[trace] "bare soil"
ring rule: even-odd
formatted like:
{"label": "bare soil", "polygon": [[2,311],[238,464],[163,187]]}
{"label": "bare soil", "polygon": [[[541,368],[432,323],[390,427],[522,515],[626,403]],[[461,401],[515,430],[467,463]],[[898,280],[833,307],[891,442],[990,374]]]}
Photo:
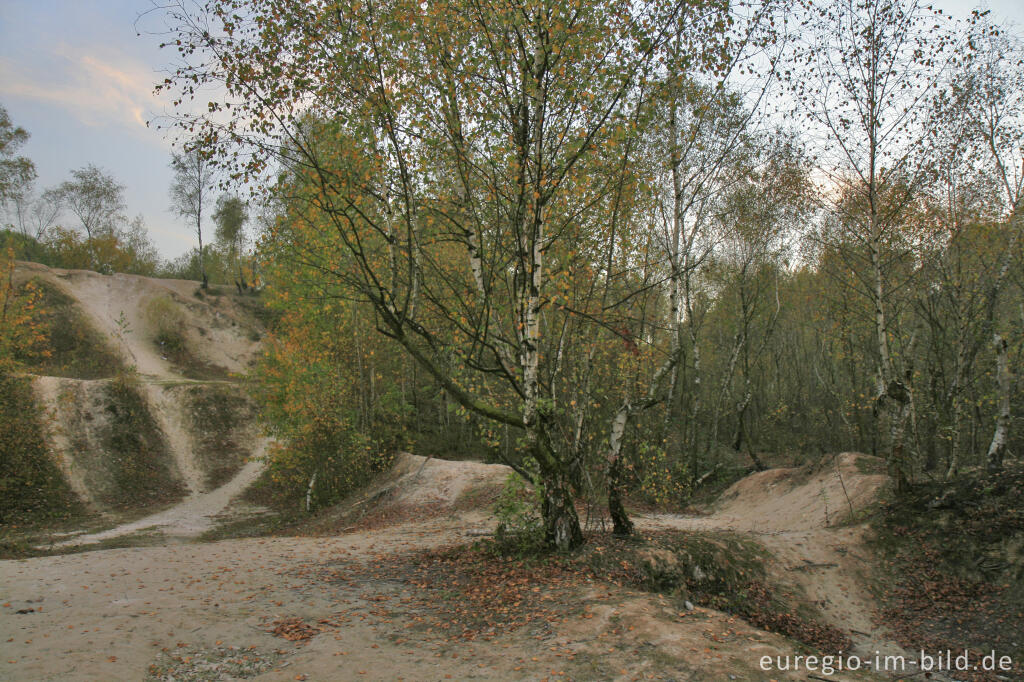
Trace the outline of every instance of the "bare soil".
{"label": "bare soil", "polygon": [[[808,674],[760,670],[760,659],[801,653],[799,645],[714,609],[686,609],[678,600],[597,581],[537,579],[517,587],[533,601],[503,605],[509,613],[542,613],[511,627],[453,628],[446,626],[465,607],[454,590],[429,581],[423,551],[468,543],[494,528],[487,510],[465,508],[460,501],[484,488],[500,486],[508,470],[501,466],[429,460],[404,454],[392,474],[364,498],[377,500],[363,521],[399,508],[407,511],[390,524],[314,537],[260,538],[116,549],[1,563],[0,678],[14,680],[171,680],[482,679],[729,680],[807,679]],[[861,582],[871,563],[856,525],[825,526],[821,490],[832,490],[835,471],[784,470],[753,475],[727,492],[717,510],[706,516],[650,516],[638,518],[640,529],[731,530],[754,538],[777,556],[778,579],[802,588],[828,619],[853,634],[859,651],[875,646],[886,652],[900,651],[873,623],[874,605]],[[861,455],[843,455],[836,462],[856,513],[872,502],[885,477],[862,473]],[[806,503],[805,513],[770,521],[764,514],[781,496]],[[493,586],[474,587],[503,595],[508,574],[496,574]],[[171,526],[204,516],[181,506]],[[838,673],[825,679],[872,679],[868,673]]]}

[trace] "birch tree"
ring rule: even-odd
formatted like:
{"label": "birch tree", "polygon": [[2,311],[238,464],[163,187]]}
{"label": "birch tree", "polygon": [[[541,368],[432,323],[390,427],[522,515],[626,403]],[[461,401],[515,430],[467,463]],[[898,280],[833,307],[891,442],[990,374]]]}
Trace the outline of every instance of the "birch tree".
{"label": "birch tree", "polygon": [[887,461],[901,489],[908,481],[908,465],[904,453],[904,431],[911,404],[910,377],[892,347],[898,340],[891,315],[894,293],[901,289],[893,274],[910,250],[902,232],[903,221],[925,178],[927,152],[931,148],[930,133],[924,125],[930,101],[954,61],[953,39],[939,14],[915,0],[835,0],[823,4],[807,3],[809,40],[796,57],[807,65],[798,73],[792,87],[821,142],[820,170],[828,179],[823,191],[846,239],[852,240],[866,257],[858,288],[870,305],[874,331],[877,368],[876,403],[879,415],[888,428]]}
{"label": "birch tree", "polygon": [[203,289],[207,289],[208,281],[205,266],[202,227],[203,214],[211,200],[211,193],[215,184],[213,164],[203,151],[197,148],[191,148],[183,153],[175,153],[172,158],[171,167],[174,173],[174,178],[170,189],[171,209],[175,214],[187,220],[196,234],[198,241],[198,256]]}
{"label": "birch tree", "polygon": [[356,296],[374,308],[379,331],[393,339],[465,410],[524,433],[525,463],[509,462],[542,488],[546,541],[559,548],[576,547],[583,539],[571,493],[570,458],[560,437],[564,397],[547,383],[558,363],[561,320],[573,317],[579,329],[608,329],[615,316],[593,305],[594,282],[608,275],[592,252],[607,243],[611,205],[624,165],[616,162],[633,131],[631,114],[666,37],[680,33],[714,51],[724,23],[725,4],[713,2],[686,4],[651,2],[560,3],[549,0],[422,3],[400,0],[391,4],[213,0],[198,14],[185,2],[166,8],[175,31],[170,42],[187,63],[164,83],[188,103],[208,84],[224,88],[228,96],[207,106],[208,114],[183,114],[181,122],[237,178],[265,177],[269,164],[282,164],[294,211],[304,206],[307,227],[323,238],[295,246],[295,261],[331,278],[337,295]]}

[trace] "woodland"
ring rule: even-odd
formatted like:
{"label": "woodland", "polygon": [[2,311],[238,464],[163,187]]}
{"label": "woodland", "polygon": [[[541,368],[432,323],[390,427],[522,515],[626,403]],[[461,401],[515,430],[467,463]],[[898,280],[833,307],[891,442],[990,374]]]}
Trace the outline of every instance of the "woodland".
{"label": "woodland", "polygon": [[[1019,418],[1024,402],[1018,371],[1024,351],[1024,45],[981,12],[954,18],[914,0],[619,1],[483,0],[355,2],[256,0],[180,1],[153,5],[166,27],[167,77],[156,88],[174,100],[175,114],[152,122],[180,141],[171,203],[200,241],[199,249],[176,262],[161,263],[138,221],[125,220],[117,182],[92,166],[37,197],[31,194],[32,162],[15,154],[28,133],[3,116],[0,188],[8,214],[0,337],[0,368],[8,372],[32,344],[34,294],[12,284],[13,261],[201,280],[204,287],[227,285],[258,299],[268,328],[264,354],[248,381],[268,428],[282,444],[270,456],[267,495],[310,509],[332,505],[387,466],[394,451],[506,463],[536,492],[538,538],[549,547],[572,549],[582,544],[581,508],[606,517],[618,535],[633,531],[628,506],[685,507],[704,486],[723,485],[748,472],[834,452],[859,451],[883,457],[898,494],[982,469],[997,477],[1024,448]],[[203,244],[203,217],[213,214],[216,238]]]}

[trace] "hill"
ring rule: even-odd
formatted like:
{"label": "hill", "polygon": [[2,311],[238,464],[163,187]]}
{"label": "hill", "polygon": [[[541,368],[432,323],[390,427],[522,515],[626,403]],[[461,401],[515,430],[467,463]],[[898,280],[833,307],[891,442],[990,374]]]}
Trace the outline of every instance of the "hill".
{"label": "hill", "polygon": [[9,379],[20,400],[4,409],[20,414],[22,431],[33,433],[34,449],[24,451],[23,468],[51,472],[44,486],[18,480],[16,472],[4,479],[18,494],[11,496],[3,511],[5,525],[32,525],[42,517],[72,519],[75,525],[104,528],[100,534],[77,534],[66,543],[91,543],[147,528],[151,534],[192,537],[209,528],[218,514],[260,474],[259,457],[267,446],[256,419],[256,409],[240,384],[258,354],[263,331],[252,298],[214,289],[203,293],[195,282],[49,268],[35,263],[18,263],[14,273],[16,286],[31,286],[41,293],[38,316],[47,340],[47,352],[25,359],[29,373]]}

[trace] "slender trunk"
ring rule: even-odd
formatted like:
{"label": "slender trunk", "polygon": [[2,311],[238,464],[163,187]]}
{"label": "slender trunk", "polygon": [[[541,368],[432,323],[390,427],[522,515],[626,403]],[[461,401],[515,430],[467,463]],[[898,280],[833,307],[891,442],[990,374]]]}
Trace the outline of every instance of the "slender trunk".
{"label": "slender trunk", "polygon": [[1008,358],[1008,343],[997,333],[994,338],[997,367],[997,380],[1000,397],[999,410],[996,420],[996,428],[987,455],[987,467],[990,472],[996,472],[1002,469],[1004,460],[1010,424],[1011,412],[1010,404],[1011,380]]}
{"label": "slender trunk", "polygon": [[541,509],[545,532],[545,542],[550,546],[562,551],[572,550],[583,544],[582,531],[572,495],[568,473],[551,448],[544,421],[542,417],[528,432],[531,440],[534,457],[540,469],[540,482],[545,490]]}
{"label": "slender trunk", "polygon": [[622,503],[621,466],[621,452],[624,434],[628,421],[631,407],[627,401],[618,410],[613,421],[609,442],[609,452],[607,462],[607,475],[608,509],[613,525],[613,534],[623,536],[632,534],[634,527]]}

